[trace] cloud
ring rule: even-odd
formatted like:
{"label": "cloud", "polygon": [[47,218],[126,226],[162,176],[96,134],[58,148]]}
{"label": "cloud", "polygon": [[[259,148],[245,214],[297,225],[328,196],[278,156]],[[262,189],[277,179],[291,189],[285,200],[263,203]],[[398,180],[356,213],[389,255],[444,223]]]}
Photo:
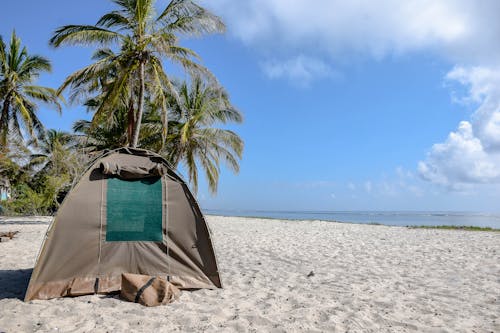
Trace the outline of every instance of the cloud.
{"label": "cloud", "polygon": [[492,64],[499,61],[495,55],[500,53],[500,22],[497,18],[497,14],[500,10],[500,2],[495,0],[484,0],[479,3],[467,0],[409,0],[405,1],[395,0],[376,1],[362,0],[347,1],[335,0],[257,0],[238,1],[230,0],[205,1],[206,5],[222,16],[229,26],[229,32],[235,37],[252,47],[260,49],[262,53],[286,53],[301,50],[309,50],[335,58],[355,54],[362,56],[369,55],[378,58],[393,54],[425,50],[432,50],[456,62]]}
{"label": "cloud", "polygon": [[351,182],[347,184],[346,188],[352,193],[358,194],[365,197],[375,198],[378,197],[397,197],[399,196],[422,197],[425,191],[422,185],[426,185],[414,173],[401,167],[395,169],[394,174],[386,175],[377,180],[369,180],[357,183]]}
{"label": "cloud", "polygon": [[470,121],[462,121],[456,131],[451,132],[445,142],[434,144],[427,156],[426,160],[419,162],[418,170],[423,179],[455,190],[462,190],[473,184],[500,183],[500,69],[495,69],[483,67],[456,67],[446,75],[448,80],[454,80],[468,88],[468,92],[461,100],[477,103],[478,107],[474,112]]}
{"label": "cloud", "polygon": [[[270,79],[287,79],[299,85],[307,85],[319,78],[326,78],[333,68],[360,58],[380,59],[405,54],[423,52],[436,55],[454,64],[463,64],[452,69],[446,76],[447,82],[454,84],[460,91],[467,90],[465,95],[459,92],[452,92],[453,100],[475,105],[476,109],[470,119],[461,122],[455,131],[450,133],[444,142],[433,145],[426,157],[418,166],[418,172],[422,179],[456,190],[461,190],[475,184],[500,183],[500,156],[500,42],[499,0],[472,1],[468,0],[382,0],[378,1],[362,0],[345,1],[337,0],[248,0],[244,1],[224,0],[204,0],[204,4],[223,17],[232,36],[258,52],[262,59],[261,68]],[[386,186],[387,193],[391,192],[391,186]],[[421,193],[416,187],[414,193]],[[373,192],[377,189],[373,183]]]}
{"label": "cloud", "polygon": [[425,161],[419,162],[418,170],[423,179],[452,189],[461,190],[465,184],[500,182],[500,155],[487,152],[478,138],[473,135],[472,124],[466,121],[462,121],[456,131],[450,133],[447,139],[444,143],[434,144]]}
{"label": "cloud", "polygon": [[300,55],[284,61],[270,60],[264,61],[261,65],[262,68],[267,77],[273,79],[287,79],[295,85],[303,87],[308,86],[313,80],[321,78],[333,77],[334,73],[333,69],[328,64],[321,60]]}
{"label": "cloud", "polygon": [[461,67],[457,67],[447,74],[447,78],[451,80],[456,80],[469,89],[468,93],[463,100],[475,102],[479,104],[479,106],[472,116],[472,120],[473,130],[487,151],[500,151],[500,68],[474,67],[469,68]]}
{"label": "cloud", "polygon": [[368,194],[369,193],[372,191],[373,187],[372,183],[371,181],[366,181],[364,184],[365,190]]}
{"label": "cloud", "polygon": [[327,188],[331,188],[335,186],[335,182],[327,180],[312,180],[314,181],[310,181],[298,182],[292,183],[293,186],[299,188],[310,189]]}

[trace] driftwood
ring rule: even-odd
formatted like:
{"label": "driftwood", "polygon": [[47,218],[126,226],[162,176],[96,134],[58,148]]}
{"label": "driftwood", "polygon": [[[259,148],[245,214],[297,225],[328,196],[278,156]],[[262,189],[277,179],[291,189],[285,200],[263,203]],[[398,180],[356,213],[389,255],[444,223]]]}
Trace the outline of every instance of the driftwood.
{"label": "driftwood", "polygon": [[0,232],[0,242],[2,242],[13,239],[15,235],[19,233],[19,231],[11,231],[7,232]]}

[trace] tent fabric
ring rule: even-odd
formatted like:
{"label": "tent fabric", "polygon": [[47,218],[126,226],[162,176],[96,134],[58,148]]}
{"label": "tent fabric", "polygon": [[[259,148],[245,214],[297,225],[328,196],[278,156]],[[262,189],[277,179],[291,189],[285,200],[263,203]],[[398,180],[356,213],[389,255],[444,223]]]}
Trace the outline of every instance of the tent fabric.
{"label": "tent fabric", "polygon": [[151,177],[163,176],[164,172],[162,166],[158,163],[150,169],[144,167],[138,166],[120,165],[115,163],[105,162],[101,162],[100,167],[101,172],[106,175],[115,176],[119,177],[123,179],[140,179],[144,178]]}
{"label": "tent fabric", "polygon": [[[30,280],[25,300],[42,299],[98,293],[118,292],[121,287],[121,274],[128,273],[164,277],[179,288],[218,288],[222,287],[208,227],[197,203],[184,181],[179,177],[162,157],[146,150],[122,148],[107,153],[96,159],[83,174],[73,189],[69,192],[49,228]],[[145,194],[135,195],[135,200],[119,203],[112,190],[126,183],[142,184],[153,181],[154,185],[150,194],[147,189]],[[161,170],[161,176],[149,174],[134,179],[122,178],[121,174],[107,174],[102,171],[101,164],[119,166],[120,170]],[[131,238],[120,239],[128,231],[141,229],[140,218],[145,229],[152,228],[152,235],[147,230],[145,239]],[[131,214],[127,213],[119,217],[118,211],[130,209],[122,206],[128,204],[136,215],[135,223],[139,225],[126,226],[126,220],[131,220]],[[141,209],[145,203],[154,202],[154,211],[147,215],[151,208]],[[122,235],[107,237],[120,228]]]}

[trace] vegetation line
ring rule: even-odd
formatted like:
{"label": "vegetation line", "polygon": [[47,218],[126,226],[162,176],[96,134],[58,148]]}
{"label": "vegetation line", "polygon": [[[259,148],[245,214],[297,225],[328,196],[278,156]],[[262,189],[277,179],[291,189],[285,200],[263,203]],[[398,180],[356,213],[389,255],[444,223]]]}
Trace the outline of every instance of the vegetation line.
{"label": "vegetation line", "polygon": [[500,232],[500,229],[488,227],[469,226],[447,225],[442,225],[438,226],[408,226],[408,228],[413,229],[434,229],[453,230],[457,230],[476,231],[487,231]]}

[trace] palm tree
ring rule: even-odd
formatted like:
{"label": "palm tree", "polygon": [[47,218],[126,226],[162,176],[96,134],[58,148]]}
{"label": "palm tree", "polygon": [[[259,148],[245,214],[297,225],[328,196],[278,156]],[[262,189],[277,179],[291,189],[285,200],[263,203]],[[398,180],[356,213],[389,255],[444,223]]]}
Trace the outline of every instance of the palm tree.
{"label": "palm tree", "polygon": [[[125,146],[128,141],[129,126],[128,109],[123,105],[116,109],[111,118],[104,121],[94,122],[86,120],[78,120],[73,125],[73,130],[76,134],[78,139],[80,148],[88,153],[93,153],[108,149],[113,149]],[[158,114],[155,103],[146,103],[141,129],[138,142],[141,147],[157,152],[161,150],[165,145],[162,141],[163,125],[161,118]],[[89,99],[86,104],[90,112],[100,104],[94,99]]]}
{"label": "palm tree", "polygon": [[92,124],[92,122],[85,120],[78,120],[73,125],[73,130],[78,136],[79,145],[85,152],[89,153],[99,152],[108,149],[113,149],[123,147],[126,140],[124,133],[126,129],[123,125],[126,123],[122,122],[117,122],[113,125],[103,124]]}
{"label": "palm tree", "polygon": [[10,44],[8,49],[0,35],[0,100],[1,104],[0,123],[0,145],[6,146],[10,134],[18,137],[16,138],[23,138],[21,127],[22,125],[30,138],[35,139],[43,130],[43,126],[36,114],[37,107],[34,101],[41,101],[54,105],[60,113],[62,107],[59,103],[59,96],[55,90],[51,88],[41,86],[33,85],[33,81],[43,72],[51,72],[51,67],[50,62],[45,58],[38,55],[29,55],[26,47],[22,47],[20,40],[13,31],[11,37]]}
{"label": "palm tree", "polygon": [[[228,94],[215,82],[205,83],[200,76],[195,76],[190,85],[186,83],[174,83],[179,98],[170,97],[168,102],[171,107],[169,111],[170,120],[167,140],[165,145],[161,140],[163,133],[163,123],[154,103],[146,103],[139,141],[141,146],[161,154],[176,168],[182,164],[187,170],[190,182],[196,193],[198,185],[198,176],[200,165],[203,169],[208,181],[210,190],[215,193],[217,189],[221,161],[224,161],[234,173],[239,171],[238,159],[242,158],[243,142],[239,136],[230,130],[218,128],[219,126],[230,122],[241,123],[243,118],[240,112],[231,105]],[[97,151],[105,149],[118,147],[125,129],[123,120],[118,119],[113,127],[102,123],[93,128],[89,121],[82,120],[75,123],[73,130],[82,134],[81,146],[88,151]],[[126,113],[122,111],[115,112],[115,116],[122,116]]]}
{"label": "palm tree", "polygon": [[73,176],[77,173],[73,170],[79,166],[73,164],[74,160],[73,156],[76,146],[75,136],[67,132],[51,129],[46,131],[44,136],[40,140],[36,152],[30,155],[30,161],[29,165],[32,167],[38,168],[38,173],[59,176],[66,174]]}
{"label": "palm tree", "polygon": [[174,167],[183,164],[187,169],[189,180],[193,186],[194,192],[197,192],[198,184],[198,171],[200,164],[206,176],[210,191],[214,194],[217,190],[221,159],[234,173],[239,171],[238,159],[241,159],[243,148],[243,141],[237,134],[230,130],[216,127],[230,122],[241,123],[243,119],[242,114],[231,105],[228,94],[217,84],[204,82],[201,77],[195,75],[189,87],[185,82],[180,85],[179,94],[181,104],[174,104],[167,143],[163,153]]}
{"label": "palm tree", "polygon": [[158,16],[155,11],[155,0],[112,0],[119,8],[104,15],[93,25],[68,25],[57,29],[50,41],[51,45],[58,47],[64,44],[81,44],[88,45],[95,44],[108,47],[118,45],[118,52],[101,53],[101,58],[94,63],[70,75],[61,86],[59,92],[71,86],[75,97],[82,92],[78,88],[109,74],[111,70],[116,70],[116,77],[108,83],[103,101],[94,114],[93,122],[99,123],[105,119],[113,119],[110,116],[123,101],[123,97],[127,96],[130,114],[131,132],[129,142],[132,147],[136,147],[138,143],[146,95],[150,96],[160,108],[162,114],[164,138],[168,128],[167,105],[167,94],[175,94],[170,78],[166,73],[162,62],[163,58],[180,65],[186,70],[209,75],[209,71],[197,62],[198,54],[187,48],[179,46],[178,34],[191,35],[199,35],[207,33],[223,32],[225,28],[222,20],[190,0],[172,0]]}
{"label": "palm tree", "polygon": [[7,178],[12,186],[29,181],[30,177],[29,169],[25,167],[28,162],[30,151],[26,146],[24,141],[14,138],[5,146],[0,146],[0,178]]}
{"label": "palm tree", "polygon": [[44,204],[45,209],[52,211],[57,208],[67,192],[85,167],[85,156],[77,151],[77,141],[74,135],[66,132],[51,129],[46,131],[40,140],[35,152],[30,155],[30,161],[27,167],[33,171],[32,179],[28,184],[32,190],[32,197],[38,197]]}

